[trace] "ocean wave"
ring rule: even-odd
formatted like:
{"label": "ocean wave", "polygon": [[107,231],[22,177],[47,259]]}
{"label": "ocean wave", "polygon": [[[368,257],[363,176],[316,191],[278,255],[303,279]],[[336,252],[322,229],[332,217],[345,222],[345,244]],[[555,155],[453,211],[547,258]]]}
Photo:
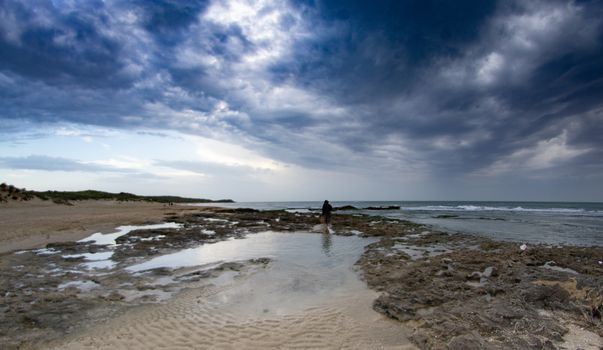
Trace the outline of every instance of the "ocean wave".
{"label": "ocean wave", "polygon": [[519,212],[534,212],[549,213],[570,214],[603,215],[603,211],[591,211],[580,208],[525,208],[520,206],[514,207],[506,207],[502,206],[498,207],[488,206],[466,205],[451,206],[439,205],[434,206],[401,207],[400,210],[415,211],[457,211],[461,212],[465,211],[496,211]]}

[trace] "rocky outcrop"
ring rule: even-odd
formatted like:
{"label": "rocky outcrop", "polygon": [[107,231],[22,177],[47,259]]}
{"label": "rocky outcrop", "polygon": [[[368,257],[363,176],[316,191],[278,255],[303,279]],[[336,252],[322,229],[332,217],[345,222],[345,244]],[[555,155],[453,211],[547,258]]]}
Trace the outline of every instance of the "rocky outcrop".
{"label": "rocky outcrop", "polygon": [[[426,233],[409,237],[390,237],[370,246],[359,262],[369,286],[383,293],[374,303],[374,310],[414,328],[412,339],[421,349],[495,349],[558,348],[568,330],[567,324],[572,324],[603,336],[603,324],[600,311],[603,300],[603,267],[597,262],[603,254],[603,247],[560,247],[532,246],[523,251],[514,243],[496,242],[472,236],[437,233]],[[435,247],[444,252],[413,259],[407,254],[413,249],[424,249],[429,252],[436,252]],[[550,261],[555,261],[558,269],[549,269]]]}

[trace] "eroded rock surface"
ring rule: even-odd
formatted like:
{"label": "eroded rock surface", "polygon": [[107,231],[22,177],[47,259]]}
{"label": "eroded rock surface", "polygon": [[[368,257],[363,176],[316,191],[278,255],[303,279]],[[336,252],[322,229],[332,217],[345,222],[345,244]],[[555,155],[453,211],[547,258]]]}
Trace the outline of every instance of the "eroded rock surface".
{"label": "eroded rock surface", "polygon": [[[389,237],[371,245],[359,262],[369,286],[384,293],[374,302],[374,309],[413,328],[412,340],[420,347],[426,349],[459,349],[463,348],[490,349],[563,348],[564,336],[568,335],[568,324],[575,325],[603,336],[603,324],[599,311],[603,301],[603,267],[598,262],[603,255],[603,248],[531,246],[523,252],[516,243],[497,242],[477,237],[455,234],[426,232],[419,235]],[[598,349],[602,344],[591,344]],[[415,251],[423,252],[417,258]]]}

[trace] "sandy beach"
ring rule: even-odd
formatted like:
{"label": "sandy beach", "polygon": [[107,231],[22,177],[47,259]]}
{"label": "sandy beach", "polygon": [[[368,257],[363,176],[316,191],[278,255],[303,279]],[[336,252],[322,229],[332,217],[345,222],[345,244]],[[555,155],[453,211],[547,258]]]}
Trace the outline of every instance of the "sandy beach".
{"label": "sandy beach", "polygon": [[51,201],[44,201],[36,198],[28,201],[12,201],[0,204],[0,253],[9,252],[15,250],[45,247],[48,243],[79,240],[95,232],[110,232],[120,225],[154,223],[163,222],[166,215],[179,215],[185,212],[205,210],[201,207],[195,207],[183,205],[168,205],[160,203],[146,202],[129,202],[96,200],[74,201],[69,205],[56,204]]}
{"label": "sandy beach", "polygon": [[9,242],[20,251],[0,253],[0,341],[8,349],[412,349],[441,349],[490,348],[494,349],[563,348],[599,349],[603,344],[601,325],[603,266],[599,261],[603,248],[533,246],[522,252],[515,243],[498,242],[476,236],[436,232],[422,225],[403,220],[356,214],[336,214],[328,231],[316,213],[279,210],[267,211],[165,205],[149,203],[82,202],[69,206],[36,202],[12,204],[1,208],[8,223],[3,229],[3,242]]}

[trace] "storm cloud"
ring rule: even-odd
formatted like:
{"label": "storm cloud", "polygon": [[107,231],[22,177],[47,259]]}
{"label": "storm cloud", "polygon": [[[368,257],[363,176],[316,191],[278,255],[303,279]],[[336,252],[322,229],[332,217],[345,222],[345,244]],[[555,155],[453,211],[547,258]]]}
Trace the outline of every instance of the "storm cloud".
{"label": "storm cloud", "polygon": [[[83,125],[160,134],[165,130],[235,143],[281,163],[312,169],[372,175],[376,173],[413,177],[495,178],[500,176],[539,177],[568,177],[579,183],[581,174],[603,179],[603,7],[598,1],[388,1],[372,3],[361,1],[144,1],[20,2],[7,0],[0,3],[0,121],[3,125],[0,136],[8,141],[20,132],[30,132],[38,125]],[[163,159],[162,164],[181,169],[201,169],[209,166]],[[3,166],[14,164],[16,159],[3,158]]]}

